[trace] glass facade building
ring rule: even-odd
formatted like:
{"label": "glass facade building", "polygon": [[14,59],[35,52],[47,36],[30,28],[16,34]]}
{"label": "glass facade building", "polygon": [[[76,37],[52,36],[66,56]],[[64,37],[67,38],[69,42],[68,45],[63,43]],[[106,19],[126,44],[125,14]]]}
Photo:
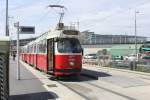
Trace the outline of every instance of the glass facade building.
{"label": "glass facade building", "polygon": [[[95,34],[94,32],[84,31],[85,32],[81,32],[80,35],[79,39],[80,39],[81,44],[134,44],[135,42],[135,36],[131,35],[107,35]],[[142,36],[137,36],[137,43],[142,43],[147,41],[147,38]]]}

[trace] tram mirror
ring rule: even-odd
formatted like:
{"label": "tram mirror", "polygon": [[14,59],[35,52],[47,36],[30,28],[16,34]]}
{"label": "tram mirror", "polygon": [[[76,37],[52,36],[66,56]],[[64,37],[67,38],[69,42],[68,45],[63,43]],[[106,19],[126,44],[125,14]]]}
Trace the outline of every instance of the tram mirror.
{"label": "tram mirror", "polygon": [[83,47],[81,51],[82,51],[82,55],[83,57],[84,53]]}

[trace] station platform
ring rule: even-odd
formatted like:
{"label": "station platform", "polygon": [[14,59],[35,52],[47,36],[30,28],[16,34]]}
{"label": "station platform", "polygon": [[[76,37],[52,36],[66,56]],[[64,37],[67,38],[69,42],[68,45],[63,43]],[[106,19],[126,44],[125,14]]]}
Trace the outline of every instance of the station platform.
{"label": "station platform", "polygon": [[28,70],[26,69],[24,65],[20,64],[20,68],[21,78],[20,80],[17,80],[17,60],[13,61],[12,57],[10,57],[10,67],[9,72],[10,70],[9,76],[10,74],[9,78],[10,94],[10,100],[55,100],[54,93],[51,92],[46,90],[44,87],[42,82]]}

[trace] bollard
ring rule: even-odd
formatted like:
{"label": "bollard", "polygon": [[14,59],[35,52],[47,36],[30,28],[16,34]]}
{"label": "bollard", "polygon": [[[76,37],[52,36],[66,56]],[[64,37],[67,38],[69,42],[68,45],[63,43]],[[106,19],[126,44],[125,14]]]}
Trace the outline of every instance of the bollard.
{"label": "bollard", "polygon": [[7,37],[3,38],[0,38],[0,100],[8,100],[9,98],[9,46],[10,48],[9,38]]}
{"label": "bollard", "polygon": [[130,63],[130,70],[134,70],[134,64],[132,60]]}

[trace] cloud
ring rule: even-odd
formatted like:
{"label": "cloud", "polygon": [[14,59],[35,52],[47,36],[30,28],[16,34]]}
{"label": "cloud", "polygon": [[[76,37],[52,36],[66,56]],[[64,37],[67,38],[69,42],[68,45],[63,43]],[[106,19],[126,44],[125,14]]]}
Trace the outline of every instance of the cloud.
{"label": "cloud", "polygon": [[[135,9],[130,9],[130,7],[123,8],[119,6],[120,7],[113,8],[113,9],[101,12],[98,13],[100,14],[92,15],[88,15],[88,16],[84,21],[83,23],[81,20],[81,24],[82,28],[80,29],[86,30],[86,28],[90,29],[98,34],[122,34],[126,33],[131,35],[134,34],[134,11]],[[148,10],[150,9],[150,4],[148,3],[144,3],[146,4],[142,4],[142,6],[140,6],[136,7],[137,10],[141,10],[139,11],[143,12],[147,14],[137,14],[137,21],[138,35],[142,35],[146,36],[148,35],[150,30],[149,31],[148,26],[150,26],[150,19],[149,21],[150,14]],[[137,4],[139,4],[138,2]],[[86,16],[85,14],[84,16]],[[134,5],[133,6],[134,8]]]}
{"label": "cloud", "polygon": [[[120,0],[61,0],[60,4],[65,6],[67,8],[64,20],[67,23],[73,22],[79,20],[80,22],[80,27],[81,31],[89,29],[94,32],[100,34],[122,34],[126,33],[132,35],[130,34],[134,34],[134,7],[138,10],[144,14],[138,14],[137,17],[137,23],[138,31],[139,35],[144,35],[145,37],[149,33],[150,19],[149,21],[150,14],[149,10],[150,8],[150,4],[147,2],[150,0],[128,0],[124,1]],[[10,20],[11,32],[15,33],[16,30],[13,27],[13,23],[17,21],[20,21],[21,25],[31,25],[36,27],[36,34],[38,35],[50,29],[50,28],[55,26],[58,20],[58,10],[51,9],[46,8],[46,6],[50,4],[54,4],[59,1],[57,0],[37,0],[39,1],[31,0],[18,0],[14,1],[10,1],[10,16],[12,16],[15,18]],[[1,0],[4,1],[0,3],[1,6],[2,4],[2,10],[0,10],[1,13],[3,17],[0,17],[0,22],[1,20],[0,27],[0,33],[4,33],[5,27],[5,9],[4,2],[6,0]],[[27,36],[22,36],[25,37],[29,37]],[[35,35],[30,35],[33,36]]]}

